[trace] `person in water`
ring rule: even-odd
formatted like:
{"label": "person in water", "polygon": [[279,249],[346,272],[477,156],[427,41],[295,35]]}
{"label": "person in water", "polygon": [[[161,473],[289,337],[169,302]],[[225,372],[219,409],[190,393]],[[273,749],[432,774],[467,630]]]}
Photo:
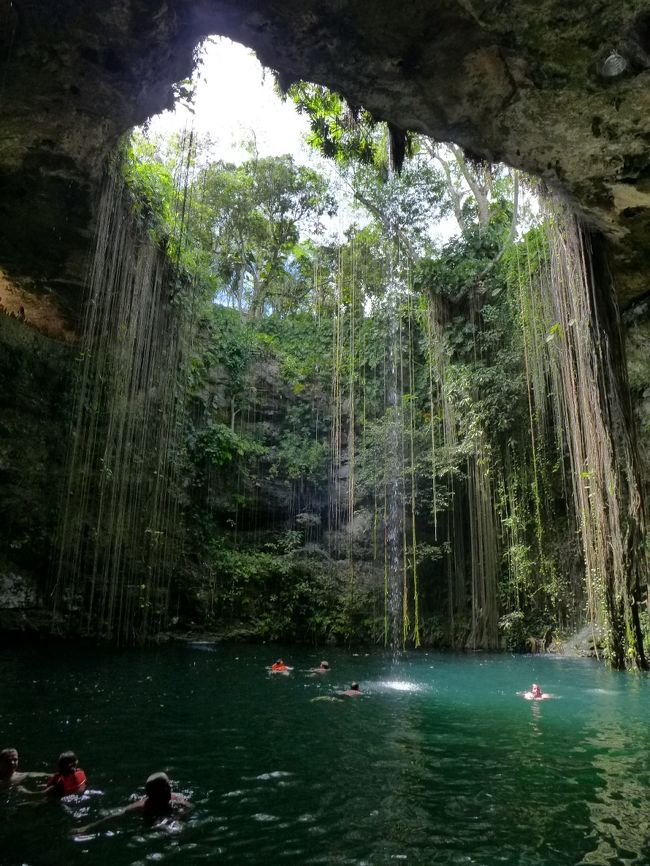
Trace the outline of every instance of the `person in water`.
{"label": "person in water", "polygon": [[78,765],[78,759],[75,753],[71,751],[65,751],[58,758],[58,771],[48,778],[44,792],[46,796],[57,799],[73,794],[83,794],[86,789],[87,780],[85,773]]}
{"label": "person in water", "polygon": [[16,748],[6,748],[0,751],[0,785],[4,787],[12,785],[19,785],[27,779],[32,778],[45,778],[49,774],[42,772],[22,772],[18,771],[19,756]]}
{"label": "person in water", "polygon": [[145,784],[145,797],[126,807],[126,811],[140,813],[146,819],[152,822],[165,817],[182,817],[190,811],[191,805],[188,799],[181,794],[173,792],[169,778],[165,772],[156,772],[149,776]]}
{"label": "person in water", "polygon": [[330,670],[330,666],[328,661],[324,660],[320,662],[319,667],[310,669],[310,673],[328,673]]}
{"label": "person in water", "polygon": [[121,809],[106,816],[90,824],[72,831],[74,835],[84,834],[97,827],[129,815],[140,815],[148,824],[152,825],[164,823],[168,819],[182,819],[192,810],[192,805],[188,799],[181,794],[173,793],[170,780],[165,772],[155,772],[148,777],[145,784],[145,796]]}
{"label": "person in water", "polygon": [[531,687],[530,691],[524,692],[523,697],[528,700],[542,700],[552,697],[549,693],[544,693],[539,685],[534,682]]}
{"label": "person in water", "polygon": [[344,696],[351,696],[349,697],[359,696],[362,694],[360,690],[359,684],[357,682],[353,682],[348,690],[342,692],[341,694]]}
{"label": "person in water", "polygon": [[283,659],[279,659],[271,665],[269,669],[271,673],[287,673],[294,669],[288,666],[284,663]]}

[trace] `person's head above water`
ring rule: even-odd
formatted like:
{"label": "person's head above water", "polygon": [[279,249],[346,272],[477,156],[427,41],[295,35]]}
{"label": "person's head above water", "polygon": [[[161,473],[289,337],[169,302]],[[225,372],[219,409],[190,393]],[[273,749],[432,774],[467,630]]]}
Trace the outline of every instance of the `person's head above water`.
{"label": "person's head above water", "polygon": [[541,687],[537,684],[533,683],[531,687],[531,692],[533,696],[533,697],[537,698],[542,696],[542,691]]}
{"label": "person's head above water", "polygon": [[166,773],[162,772],[157,772],[150,775],[147,779],[145,785],[145,793],[147,797],[159,803],[168,803],[171,798],[171,783]]}
{"label": "person's head above water", "polygon": [[330,666],[328,661],[324,660],[320,662],[320,668],[325,669],[329,669]]}
{"label": "person's head above water", "polygon": [[16,748],[5,748],[0,753],[0,779],[10,779],[17,768],[18,764],[18,754]]}
{"label": "person's head above water", "polygon": [[359,683],[357,682],[352,682],[350,686],[350,690],[355,691],[359,691],[360,689]]}
{"label": "person's head above water", "polygon": [[58,759],[58,772],[62,775],[68,775],[72,773],[77,769],[78,763],[78,758],[74,752],[70,751],[62,752]]}

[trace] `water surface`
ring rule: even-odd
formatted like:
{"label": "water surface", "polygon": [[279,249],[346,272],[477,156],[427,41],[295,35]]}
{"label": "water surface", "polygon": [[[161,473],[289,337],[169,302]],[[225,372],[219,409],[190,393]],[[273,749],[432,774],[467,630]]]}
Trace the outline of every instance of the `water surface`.
{"label": "water surface", "polygon": [[[542,866],[650,863],[650,680],[645,676],[615,673],[591,661],[551,658],[408,654],[396,663],[390,655],[261,647],[198,645],[119,653],[76,648],[0,649],[0,745],[19,748],[22,769],[50,770],[60,750],[75,749],[94,792],[72,807],[26,803],[18,793],[0,793],[0,863],[4,866],[60,866],[85,863],[95,866],[141,866],[160,861],[182,864],[216,863],[268,866],[282,864],[458,864]],[[77,839],[69,832],[140,795],[147,774],[166,769],[178,790],[191,797],[196,809],[179,833],[147,830],[138,818],[127,819],[89,838]],[[536,680],[556,699],[529,703],[516,695]],[[264,668],[282,654],[296,668],[290,676],[270,676]],[[358,679],[365,694],[359,699],[327,700]],[[327,676],[309,676],[305,671],[325,655],[333,667]]]}

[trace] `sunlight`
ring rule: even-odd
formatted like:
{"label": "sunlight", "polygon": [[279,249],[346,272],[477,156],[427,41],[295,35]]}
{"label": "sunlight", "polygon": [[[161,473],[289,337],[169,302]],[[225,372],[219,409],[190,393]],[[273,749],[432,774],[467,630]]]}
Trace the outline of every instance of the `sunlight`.
{"label": "sunlight", "polygon": [[314,162],[314,153],[309,151],[303,141],[308,128],[307,119],[299,115],[291,103],[283,101],[275,90],[271,74],[264,69],[251,50],[224,37],[214,37],[204,42],[200,52],[201,61],[194,75],[195,87],[193,113],[184,104],[177,104],[174,111],[167,111],[149,120],[149,131],[155,135],[168,135],[192,126],[201,137],[209,136],[213,141],[212,154],[215,158],[238,164],[248,158],[247,144],[254,141],[259,156],[277,156],[288,153],[298,162],[305,164]]}
{"label": "sunlight", "polygon": [[416,692],[421,691],[422,687],[419,684],[407,681],[401,681],[384,681],[377,684],[382,689],[404,692]]}

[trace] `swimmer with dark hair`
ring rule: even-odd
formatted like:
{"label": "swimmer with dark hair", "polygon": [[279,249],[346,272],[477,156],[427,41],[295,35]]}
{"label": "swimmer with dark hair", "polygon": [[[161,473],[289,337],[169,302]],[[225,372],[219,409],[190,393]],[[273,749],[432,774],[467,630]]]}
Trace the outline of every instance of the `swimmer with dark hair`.
{"label": "swimmer with dark hair", "polygon": [[71,751],[66,751],[59,755],[57,772],[48,777],[44,794],[53,799],[58,799],[73,794],[83,794],[86,789],[87,779],[84,771],[79,768],[77,755]]}
{"label": "swimmer with dark hair", "polygon": [[128,811],[139,812],[148,820],[152,822],[158,819],[171,816],[182,817],[192,808],[188,799],[182,795],[172,791],[170,779],[165,772],[156,772],[148,777],[145,786],[145,797],[125,808]]}
{"label": "swimmer with dark hair", "polygon": [[359,686],[358,682],[353,682],[348,690],[342,692],[341,694],[344,696],[354,697],[355,696],[360,696],[362,693]]}
{"label": "swimmer with dark hair", "polygon": [[121,809],[110,814],[93,823],[71,831],[73,835],[84,835],[99,826],[116,820],[128,815],[140,815],[150,825],[164,824],[167,819],[182,819],[191,811],[192,805],[186,797],[172,791],[170,779],[165,772],[155,772],[148,777],[145,784],[145,796]]}

